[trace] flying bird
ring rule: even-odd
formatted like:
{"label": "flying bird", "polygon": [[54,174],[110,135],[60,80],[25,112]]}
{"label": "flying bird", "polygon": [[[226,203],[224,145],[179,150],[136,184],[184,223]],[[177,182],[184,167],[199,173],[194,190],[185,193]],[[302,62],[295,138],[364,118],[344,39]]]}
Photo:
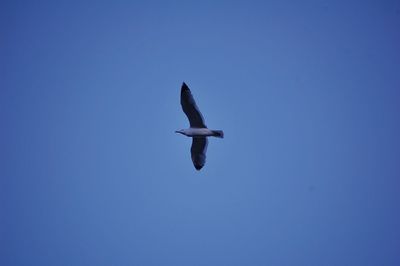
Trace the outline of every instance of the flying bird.
{"label": "flying bird", "polygon": [[205,164],[206,158],[206,153],[208,142],[207,137],[213,136],[214,137],[223,138],[224,134],[222,130],[214,130],[208,129],[205,124],[204,119],[194,99],[188,86],[183,82],[181,89],[181,105],[184,112],[189,119],[190,127],[187,129],[183,129],[175,131],[188,137],[192,137],[191,156],[194,166],[196,170],[200,170]]}

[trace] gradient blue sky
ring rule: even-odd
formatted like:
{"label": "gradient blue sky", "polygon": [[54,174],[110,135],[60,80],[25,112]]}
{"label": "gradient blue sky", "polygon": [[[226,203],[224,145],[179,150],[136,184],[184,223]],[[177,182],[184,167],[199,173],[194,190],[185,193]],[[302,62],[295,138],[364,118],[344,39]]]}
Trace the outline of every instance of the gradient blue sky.
{"label": "gradient blue sky", "polygon": [[[2,1],[0,5],[0,145],[0,265],[254,265],[375,265],[400,266],[400,1],[371,1]],[[183,80],[189,85],[210,127],[225,130],[225,139],[210,139],[206,166],[199,173],[194,169],[190,157],[191,140],[173,131],[189,126],[179,104],[180,86]]]}

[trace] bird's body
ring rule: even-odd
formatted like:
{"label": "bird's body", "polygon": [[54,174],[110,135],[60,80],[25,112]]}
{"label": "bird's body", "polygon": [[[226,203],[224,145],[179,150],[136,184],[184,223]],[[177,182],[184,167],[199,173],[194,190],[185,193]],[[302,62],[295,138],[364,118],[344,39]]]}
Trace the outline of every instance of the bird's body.
{"label": "bird's body", "polygon": [[205,124],[204,119],[195,102],[190,90],[187,85],[183,82],[181,89],[181,102],[182,108],[189,120],[190,124],[190,128],[178,130],[174,132],[176,132],[192,138],[191,157],[196,170],[200,170],[204,166],[206,159],[206,153],[208,142],[207,137],[213,136],[216,137],[223,138],[224,134],[222,130],[214,130],[208,129]]}
{"label": "bird's body", "polygon": [[207,128],[187,128],[189,129],[184,129],[176,131],[176,133],[180,133],[189,137],[207,137],[211,136],[223,138],[223,132],[219,130],[211,130]]}

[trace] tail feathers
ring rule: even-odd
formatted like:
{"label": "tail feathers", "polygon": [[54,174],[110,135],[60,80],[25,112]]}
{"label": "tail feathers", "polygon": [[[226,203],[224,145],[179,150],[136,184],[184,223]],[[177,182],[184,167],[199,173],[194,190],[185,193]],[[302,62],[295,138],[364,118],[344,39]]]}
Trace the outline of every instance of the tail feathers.
{"label": "tail feathers", "polygon": [[224,138],[224,132],[221,130],[212,130],[212,131],[214,135],[213,136],[220,138]]}

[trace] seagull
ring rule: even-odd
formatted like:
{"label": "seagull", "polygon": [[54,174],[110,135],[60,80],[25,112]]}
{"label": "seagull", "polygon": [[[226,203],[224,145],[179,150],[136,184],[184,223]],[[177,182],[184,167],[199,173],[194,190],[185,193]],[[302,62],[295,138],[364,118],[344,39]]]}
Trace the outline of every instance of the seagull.
{"label": "seagull", "polygon": [[175,133],[179,133],[184,135],[188,137],[192,137],[191,156],[194,166],[198,171],[205,165],[206,157],[206,153],[208,142],[207,137],[213,136],[214,137],[223,138],[224,134],[222,130],[209,130],[205,124],[204,119],[194,99],[188,86],[183,82],[181,89],[181,105],[184,112],[189,119],[190,127],[187,129],[183,129],[175,131]]}

